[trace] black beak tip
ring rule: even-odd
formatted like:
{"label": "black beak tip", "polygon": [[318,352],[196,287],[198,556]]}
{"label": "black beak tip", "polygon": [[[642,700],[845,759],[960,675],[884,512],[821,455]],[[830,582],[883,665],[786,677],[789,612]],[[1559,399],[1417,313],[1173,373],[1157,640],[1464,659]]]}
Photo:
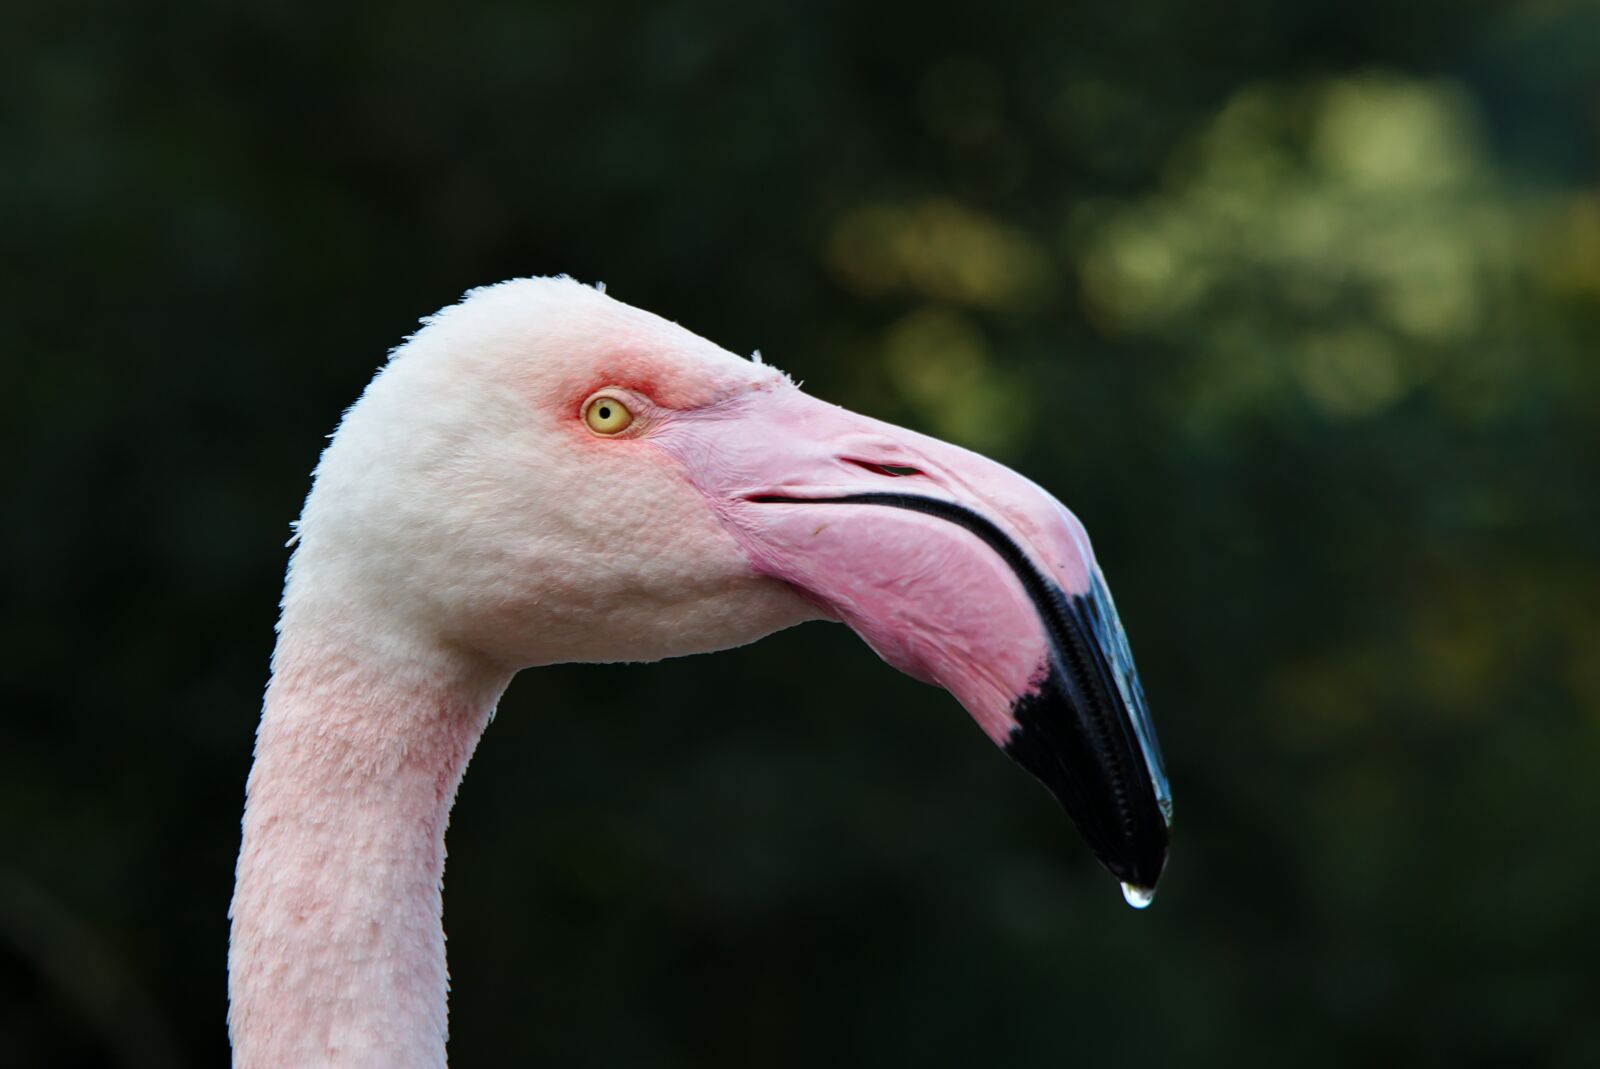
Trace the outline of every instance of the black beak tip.
{"label": "black beak tip", "polygon": [[1171,796],[1159,750],[1132,659],[1108,595],[1098,583],[1089,596],[1059,597],[1052,633],[1055,650],[1038,690],[1015,700],[1011,712],[1016,725],[1004,746],[1006,753],[1033,774],[1058,799],[1097,858],[1121,882],[1130,905],[1147,906],[1164,869],[1168,852]]}
{"label": "black beak tip", "polygon": [[1139,839],[1125,841],[1107,850],[1096,849],[1097,858],[1131,893],[1138,892],[1147,898],[1153,897],[1166,863],[1168,841],[1167,830],[1163,823],[1154,834],[1148,834]]}
{"label": "black beak tip", "polygon": [[[1114,773],[1093,751],[1079,731],[1041,729],[1041,720],[1029,714],[1036,711],[1018,708],[1019,724],[1005,746],[1006,753],[1034,775],[1058,800],[1097,859],[1123,886],[1131,904],[1147,905],[1163,873],[1169,846],[1168,818],[1148,777],[1132,776],[1133,783]],[[1065,727],[1060,716],[1042,722]]]}

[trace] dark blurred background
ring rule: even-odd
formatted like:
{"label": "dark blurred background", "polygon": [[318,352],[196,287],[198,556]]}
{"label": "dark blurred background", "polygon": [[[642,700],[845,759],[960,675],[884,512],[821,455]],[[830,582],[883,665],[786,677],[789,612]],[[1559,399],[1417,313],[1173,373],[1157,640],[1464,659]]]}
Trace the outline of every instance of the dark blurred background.
{"label": "dark blurred background", "polygon": [[569,272],[745,353],[756,347],[823,397],[980,449],[1036,477],[1088,523],[1128,625],[1168,757],[1177,803],[1174,854],[1155,908],[1131,912],[1046,793],[993,749],[948,696],[898,677],[843,628],[813,624],[732,653],[647,666],[549,668],[516,682],[466,778],[450,835],[448,889],[454,1064],[583,1066],[1600,1065],[1600,798],[1600,23],[1587,2],[995,2],[951,10],[897,0],[779,7],[750,3],[184,4],[11,0],[0,19],[0,268],[5,523],[0,526],[0,1064],[25,1067],[219,1066],[226,1058],[224,966],[233,853],[289,532],[326,432],[417,317],[504,276]]}

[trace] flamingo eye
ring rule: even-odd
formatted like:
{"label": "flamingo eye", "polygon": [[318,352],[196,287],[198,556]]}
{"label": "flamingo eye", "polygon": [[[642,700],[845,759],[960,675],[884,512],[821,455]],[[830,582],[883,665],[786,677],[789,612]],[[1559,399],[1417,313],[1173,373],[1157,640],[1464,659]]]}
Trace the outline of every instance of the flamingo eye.
{"label": "flamingo eye", "polygon": [[594,433],[605,436],[612,436],[628,428],[633,421],[633,415],[623,403],[614,397],[603,395],[591,400],[585,409],[584,416],[587,425]]}

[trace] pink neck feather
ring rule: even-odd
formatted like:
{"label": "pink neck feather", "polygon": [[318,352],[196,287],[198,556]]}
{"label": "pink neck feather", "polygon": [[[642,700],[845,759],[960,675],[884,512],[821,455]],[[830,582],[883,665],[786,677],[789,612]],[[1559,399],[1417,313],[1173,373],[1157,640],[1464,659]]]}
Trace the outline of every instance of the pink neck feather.
{"label": "pink neck feather", "polygon": [[507,678],[438,650],[425,657],[378,658],[337,643],[292,634],[286,625],[276,653],[249,781],[233,904],[230,952],[230,1024],[236,1069],[287,1069],[316,1066],[404,1069],[444,1067],[448,983],[441,915],[445,828],[461,777]]}

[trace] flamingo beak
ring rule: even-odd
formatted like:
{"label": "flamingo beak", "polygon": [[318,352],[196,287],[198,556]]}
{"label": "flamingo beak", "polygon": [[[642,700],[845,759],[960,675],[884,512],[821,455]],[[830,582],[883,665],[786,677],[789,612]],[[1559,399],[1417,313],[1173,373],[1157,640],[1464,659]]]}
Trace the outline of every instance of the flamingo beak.
{"label": "flamingo beak", "polygon": [[951,691],[996,744],[1043,783],[1059,800],[1100,862],[1121,882],[1130,905],[1148,905],[1166,861],[1172,802],[1160,750],[1123,628],[1081,524],[1049,494],[1014,471],[964,449],[832,406],[787,387],[754,392],[724,407],[667,418],[651,437],[679,462],[760,573],[788,582],[859,634],[884,660],[908,674]]}

